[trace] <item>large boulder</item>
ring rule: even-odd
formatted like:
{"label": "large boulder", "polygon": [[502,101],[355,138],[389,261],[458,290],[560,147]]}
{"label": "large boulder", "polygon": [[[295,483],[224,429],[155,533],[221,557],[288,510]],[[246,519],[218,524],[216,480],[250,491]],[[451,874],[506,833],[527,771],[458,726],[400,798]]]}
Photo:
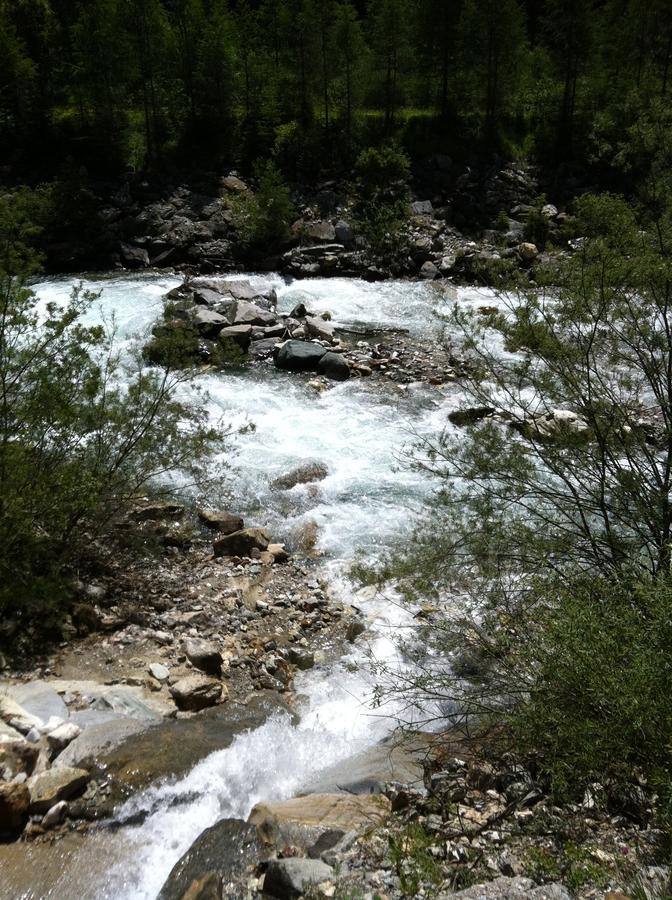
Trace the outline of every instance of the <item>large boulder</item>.
{"label": "large boulder", "polygon": [[186,641],[184,646],[185,654],[194,667],[207,674],[213,676],[220,676],[222,667],[222,659],[220,651],[216,644],[210,641],[203,641],[195,639],[190,639]]}
{"label": "large boulder", "polygon": [[183,900],[185,894],[190,897],[209,896],[193,892],[195,883],[201,891],[208,882],[217,881],[211,876],[215,873],[224,877],[227,882],[232,882],[264,854],[264,850],[258,838],[254,827],[238,819],[224,819],[204,831],[196,840],[187,852],[175,865],[163,886],[157,900]]}
{"label": "large boulder", "polygon": [[305,328],[307,333],[310,337],[320,339],[318,340],[332,341],[336,327],[329,321],[317,316],[308,316],[305,320]]}
{"label": "large boulder", "polygon": [[254,551],[263,551],[267,549],[270,542],[270,535],[266,528],[246,528],[218,538],[213,542],[214,557],[231,556],[241,556],[248,557],[252,555]]}
{"label": "large boulder", "polygon": [[343,381],[350,379],[350,368],[347,362],[342,355],[336,353],[328,352],[319,361],[317,367],[317,372],[332,380]]}
{"label": "large boulder", "polygon": [[310,885],[315,885],[330,879],[334,872],[332,868],[319,860],[295,858],[269,860],[264,882],[264,893],[278,899],[301,897]]}
{"label": "large boulder", "polygon": [[230,325],[230,321],[223,315],[215,311],[203,306],[196,306],[192,313],[192,320],[198,332],[202,337],[213,338],[217,336],[223,328]]}
{"label": "large boulder", "polygon": [[200,675],[191,675],[179,680],[170,688],[170,692],[179,710],[184,711],[198,711],[216,705],[222,698],[224,688],[220,683],[210,678]]}
{"label": "large boulder", "polygon": [[300,230],[303,236],[310,241],[314,241],[329,244],[334,242],[336,238],[336,233],[333,225],[327,221],[319,221],[306,224],[302,224]]}
{"label": "large boulder", "polygon": [[59,766],[33,776],[27,782],[31,797],[30,808],[30,813],[45,813],[53,806],[61,800],[67,800],[82,792],[89,780],[90,776],[88,772],[82,769]]}
{"label": "large boulder", "polygon": [[254,303],[245,300],[241,300],[237,302],[234,320],[234,325],[241,325],[270,326],[276,324],[277,318],[275,314]]}
{"label": "large boulder", "polygon": [[199,509],[198,516],[201,522],[207,527],[226,535],[242,530],[244,526],[244,521],[242,517],[227,511],[219,511],[215,510]]}
{"label": "large boulder", "polygon": [[288,490],[299,484],[305,484],[323,480],[328,476],[328,469],[326,465],[318,461],[308,461],[297,466],[287,473],[277,478],[271,482],[271,487],[275,489],[284,490]]}
{"label": "large boulder", "polygon": [[326,349],[320,345],[315,343],[296,340],[290,340],[278,346],[274,352],[274,360],[277,368],[295,372],[312,371],[317,371],[318,365],[323,356],[327,353]]}
{"label": "large boulder", "polygon": [[73,741],[61,752],[52,765],[52,772],[63,766],[80,768],[87,767],[92,767],[108,754],[123,744],[131,737],[144,731],[149,727],[148,722],[133,718],[122,718],[112,713],[113,718],[104,721],[91,724]]}
{"label": "large boulder", "polygon": [[147,250],[143,248],[127,244],[122,243],[120,248],[121,258],[126,268],[145,268],[149,266],[150,262],[149,256]]}
{"label": "large boulder", "polygon": [[64,719],[68,718],[68,709],[62,698],[51,683],[36,680],[11,687],[8,692],[30,715],[40,718],[45,722],[54,717]]}
{"label": "large boulder", "polygon": [[0,785],[0,840],[14,839],[22,832],[28,819],[30,803],[30,792],[26,784],[9,783]]}
{"label": "large boulder", "polygon": [[239,347],[243,352],[247,352],[252,341],[252,326],[247,324],[223,327],[218,336],[219,341],[225,344],[230,343]]}

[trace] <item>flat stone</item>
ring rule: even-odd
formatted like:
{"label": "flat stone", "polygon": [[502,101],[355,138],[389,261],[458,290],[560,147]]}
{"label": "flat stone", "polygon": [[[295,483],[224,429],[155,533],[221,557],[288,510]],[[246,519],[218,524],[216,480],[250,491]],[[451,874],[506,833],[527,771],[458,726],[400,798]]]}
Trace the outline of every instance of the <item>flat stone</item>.
{"label": "flat stone", "polygon": [[332,341],[335,331],[335,326],[329,321],[316,316],[307,316],[305,319],[305,326],[308,336],[322,340],[328,341]]}
{"label": "flat stone", "polygon": [[277,318],[275,314],[255,304],[245,300],[241,300],[237,303],[233,325],[245,325],[270,326],[276,324]]}
{"label": "flat stone", "polygon": [[269,861],[264,882],[264,892],[282,900],[301,896],[309,885],[318,884],[329,879],[335,873],[332,868],[319,860],[294,858],[274,859]]}
{"label": "flat stone", "polygon": [[216,705],[220,700],[228,698],[228,693],[219,682],[201,675],[191,675],[179,680],[169,690],[179,710],[186,711],[196,711]]}
{"label": "flat stone", "polygon": [[139,719],[115,717],[103,722],[91,725],[63,751],[59,755],[53,763],[52,770],[61,766],[84,767],[92,767],[121,745],[130,737],[148,729],[150,723]]}
{"label": "flat stone", "polygon": [[270,543],[270,533],[264,528],[248,528],[220,537],[213,542],[214,557],[231,556],[250,556],[253,550],[265,551]]}
{"label": "flat stone", "polygon": [[27,712],[45,722],[51,717],[68,718],[68,709],[59,694],[51,683],[39,681],[34,681],[11,687],[8,692]]}
{"label": "flat stone", "polygon": [[225,535],[231,534],[244,528],[244,522],[242,517],[227,511],[220,511],[204,509],[198,509],[198,515],[199,519],[204,525]]}
{"label": "flat stone", "polygon": [[216,337],[223,328],[228,326],[232,323],[225,316],[206,307],[198,306],[192,312],[191,318],[200,335],[209,338]]}
{"label": "flat stone", "polygon": [[90,779],[89,773],[82,769],[65,766],[58,766],[32,777],[28,781],[28,786],[31,798],[30,811],[36,813],[45,813],[59,801],[70,799],[82,791]]}

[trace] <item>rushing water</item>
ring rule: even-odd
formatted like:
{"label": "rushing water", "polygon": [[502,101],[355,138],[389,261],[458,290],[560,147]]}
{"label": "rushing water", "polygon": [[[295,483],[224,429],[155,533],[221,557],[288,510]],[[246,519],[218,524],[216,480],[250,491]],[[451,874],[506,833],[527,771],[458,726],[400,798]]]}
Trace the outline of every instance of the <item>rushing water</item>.
{"label": "rushing water", "polygon": [[[413,513],[430,489],[421,476],[398,463],[417,435],[431,434],[445,426],[447,413],[460,403],[459,386],[407,388],[356,378],[318,394],[306,381],[263,364],[249,371],[201,376],[212,418],[238,424],[250,419],[256,428],[238,438],[235,465],[227,486],[238,509],[253,523],[268,524],[274,534],[287,539],[306,518],[316,521],[330,577],[346,599],[357,604],[368,618],[369,630],[341,663],[299,675],[295,688],[306,697],[299,725],[278,714],[257,729],[238,736],[230,746],[205,758],[177,783],[159,784],[127,803],[117,814],[121,822],[140,810],[147,813],[143,822],[90,838],[85,857],[74,855],[78,869],[96,859],[94,878],[77,878],[70,860],[45,891],[24,893],[23,897],[155,898],[173,865],[202,831],[222,817],[245,817],[258,800],[291,796],[321,770],[380,740],[390,730],[391,720],[372,713],[369,703],[372,686],[365,653],[395,663],[395,635],[410,622],[410,612],[365,590],[352,598],[347,575],[348,563],[359,553],[372,558],[411,529]],[[452,303],[493,305],[493,297],[474,290],[450,291],[421,283],[391,282],[375,285],[348,279],[314,280],[287,284],[276,277],[280,312],[287,312],[299,301],[318,311],[329,310],[338,324],[362,323],[406,329],[415,336],[434,340]],[[84,285],[102,292],[89,320],[115,318],[117,343],[124,353],[137,347],[161,313],[164,293],[179,282],[177,278],[146,276],[105,279]],[[268,487],[273,477],[308,459],[325,462],[330,472],[313,497],[304,485],[292,489],[290,500]],[[64,301],[74,282],[62,280],[37,285],[41,300]],[[227,472],[228,461],[212,459],[213,471]]]}

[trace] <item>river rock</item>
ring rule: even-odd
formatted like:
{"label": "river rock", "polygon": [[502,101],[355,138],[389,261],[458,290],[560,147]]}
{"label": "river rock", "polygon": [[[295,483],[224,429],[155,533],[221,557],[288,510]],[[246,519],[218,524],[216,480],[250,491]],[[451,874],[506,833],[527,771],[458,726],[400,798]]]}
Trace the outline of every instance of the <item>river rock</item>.
{"label": "river rock", "polygon": [[317,372],[332,380],[343,381],[350,379],[350,368],[347,362],[342,355],[330,352],[326,352],[319,361],[317,367]]}
{"label": "river rock", "polygon": [[[239,819],[224,819],[204,831],[196,840],[187,852],[175,865],[159,893],[158,900],[183,900],[187,891],[193,892],[187,895],[194,898],[210,897],[202,892],[213,874],[223,875],[228,883],[243,874],[247,868],[265,855],[264,847],[258,839],[256,829],[252,826]],[[201,893],[194,893],[196,883]]]}
{"label": "river rock", "polygon": [[28,819],[30,803],[30,791],[26,784],[8,783],[10,784],[0,784],[0,839],[13,839],[21,833]]}
{"label": "river rock", "polygon": [[59,766],[50,769],[37,775],[32,775],[27,784],[31,795],[30,809],[31,813],[45,813],[59,801],[69,799],[75,796],[83,790],[88,782],[90,777],[89,773],[82,769]]}
{"label": "river rock", "polygon": [[304,341],[290,340],[278,346],[274,352],[274,361],[277,368],[295,372],[312,371],[317,371],[318,364],[327,351],[322,345]]}
{"label": "river rock", "polygon": [[309,885],[315,885],[327,880],[333,875],[334,869],[319,860],[294,858],[276,859],[269,861],[264,881],[264,893],[280,899],[299,897],[305,892]]}
{"label": "river rock", "polygon": [[528,242],[523,242],[518,247],[518,252],[522,262],[528,265],[532,263],[537,257],[539,252],[537,247],[535,244]]}
{"label": "river rock", "polygon": [[219,332],[218,338],[220,342],[225,343],[229,342],[234,344],[240,348],[243,352],[247,352],[252,341],[252,326],[248,324],[239,324],[225,327]]}
{"label": "river rock", "polygon": [[68,804],[66,800],[60,801],[50,808],[43,818],[41,824],[45,828],[52,828],[61,823],[68,809]]}
{"label": "river rock", "polygon": [[112,751],[127,741],[130,737],[146,730],[149,726],[147,722],[138,719],[116,717],[106,721],[89,725],[78,738],[71,742],[65,750],[61,752],[52,765],[52,771],[61,766],[82,767],[92,767]]}
{"label": "river rock", "polygon": [[198,711],[215,705],[222,699],[226,699],[228,692],[223,696],[224,687],[218,682],[201,675],[191,675],[179,680],[170,688],[170,692],[179,710],[184,711]]}
{"label": "river rock", "polygon": [[366,630],[365,622],[358,616],[352,616],[345,621],[346,631],[345,629],[346,638],[350,643],[354,642],[356,638]]}
{"label": "river rock", "polygon": [[17,775],[22,774],[29,776],[33,773],[39,754],[39,747],[23,738],[19,733],[15,732],[16,737],[0,734],[0,778],[9,781]]}
{"label": "river rock", "polygon": [[272,557],[274,563],[282,563],[288,561],[290,557],[290,555],[283,544],[277,543],[273,543],[268,545],[267,551]]}
{"label": "river rock", "polygon": [[340,219],[335,226],[335,240],[346,246],[351,246],[354,242],[354,235],[351,226],[346,222]]}
{"label": "river rock", "polygon": [[159,683],[163,683],[167,682],[170,676],[170,671],[166,666],[160,663],[151,663],[148,667],[149,674]]}
{"label": "river rock", "polygon": [[56,756],[81,734],[81,728],[76,724],[72,722],[65,722],[52,730],[47,735],[47,743],[52,753],[52,756]]}
{"label": "river rock", "polygon": [[431,261],[427,261],[421,266],[420,273],[420,277],[427,280],[433,280],[439,276],[439,270],[435,264]]}
{"label": "river rock", "polygon": [[331,322],[319,317],[315,317],[307,316],[305,320],[305,325],[306,331],[309,337],[327,341],[332,341],[335,333],[335,327]]}
{"label": "river rock", "polygon": [[224,327],[228,327],[231,323],[225,316],[215,311],[203,306],[197,306],[191,313],[191,320],[202,337],[211,338],[217,337],[219,333]]}
{"label": "river rock", "polygon": [[287,654],[287,658],[293,665],[302,670],[307,670],[311,668],[315,665],[315,656],[313,652],[297,647],[290,647]]}
{"label": "river rock", "polygon": [[36,716],[31,714],[13,698],[6,694],[0,694],[0,718],[9,726],[24,735],[29,733],[34,728],[39,728],[42,724],[42,720]]}
{"label": "river rock", "polygon": [[198,509],[198,516],[201,522],[208,527],[219,532],[224,535],[229,535],[244,528],[244,521],[242,517],[227,511],[218,511],[203,509]]}
{"label": "river rock", "polygon": [[195,640],[197,639],[190,639],[185,642],[184,648],[185,654],[194,667],[209,675],[216,676],[221,676],[222,660],[220,650],[214,642]]}
{"label": "river rock", "polygon": [[274,325],[277,320],[275,314],[255,304],[245,300],[241,300],[237,303],[234,321],[234,325],[248,325],[267,326]]}
{"label": "river rock", "polygon": [[449,421],[459,427],[462,427],[473,424],[485,418],[491,417],[495,412],[495,408],[482,406],[483,407],[471,407],[454,411],[448,414]]}
{"label": "river rock", "polygon": [[27,712],[45,722],[52,717],[63,719],[68,718],[68,709],[63,700],[51,683],[36,680],[23,684],[13,686],[8,692]]}
{"label": "river rock", "polygon": [[253,551],[262,551],[267,549],[270,542],[270,535],[266,528],[250,528],[240,530],[216,539],[213,543],[214,557],[231,556],[242,556],[247,557],[251,556]]}
{"label": "river rock", "polygon": [[275,489],[287,490],[299,484],[304,484],[324,480],[328,475],[328,469],[326,465],[317,461],[311,461],[302,464],[296,467],[286,474],[277,478],[271,482],[271,487]]}
{"label": "river rock", "polygon": [[127,268],[145,268],[149,266],[150,262],[149,256],[146,249],[128,244],[122,243],[120,249],[122,261]]}
{"label": "river rock", "polygon": [[424,201],[414,201],[411,205],[411,213],[414,215],[431,215],[433,212],[433,206],[430,200],[426,200]]}

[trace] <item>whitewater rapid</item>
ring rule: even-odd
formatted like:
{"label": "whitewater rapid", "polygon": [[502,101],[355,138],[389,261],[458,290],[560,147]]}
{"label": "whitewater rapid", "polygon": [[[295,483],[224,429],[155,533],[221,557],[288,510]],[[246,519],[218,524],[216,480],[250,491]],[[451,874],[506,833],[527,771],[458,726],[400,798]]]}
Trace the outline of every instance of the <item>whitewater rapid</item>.
{"label": "whitewater rapid", "polygon": [[[221,473],[221,493],[251,522],[268,525],[279,539],[286,539],[309,518],[319,525],[319,545],[333,590],[362,610],[369,630],[336,665],[318,667],[297,677],[294,688],[305,697],[298,725],[287,715],[276,714],[259,728],[237,736],[229,747],[205,757],[182,779],[153,786],[116,811],[120,824],[143,811],[144,821],[94,836],[88,841],[104,859],[93,880],[76,880],[79,900],[154,900],[174,864],[203,830],[224,817],[245,817],[258,800],[289,797],[324,769],[381,740],[393,728],[393,720],[371,708],[374,680],[369,664],[371,658],[398,665],[396,637],[413,622],[411,611],[370,590],[356,592],[348,578],[348,567],[357,556],[374,559],[411,531],[414,514],[432,489],[421,474],[403,465],[409,447],[420,437],[436,433],[446,426],[448,412],[460,405],[460,386],[384,385],[365,379],[352,379],[319,394],[302,379],[276,371],[270,363],[247,369],[202,375],[198,383],[208,394],[207,407],[212,420],[238,425],[251,421],[255,428],[237,438],[234,456],[211,459],[211,469]],[[277,277],[262,277],[277,287],[279,312],[287,312],[300,301],[318,312],[329,311],[337,324],[404,328],[415,337],[435,342],[454,303],[493,305],[490,293],[409,282],[368,283],[348,279],[312,280],[288,283]],[[83,281],[86,288],[102,292],[87,318],[91,324],[114,317],[116,346],[129,356],[139,348],[162,311],[164,294],[179,283],[178,277],[142,276]],[[303,485],[292,489],[290,502],[269,488],[270,480],[305,460],[320,460],[330,471],[314,496]],[[35,286],[41,302],[64,302],[75,282],[60,279]],[[24,893],[25,897],[71,897],[74,872],[66,868],[45,894]]]}

